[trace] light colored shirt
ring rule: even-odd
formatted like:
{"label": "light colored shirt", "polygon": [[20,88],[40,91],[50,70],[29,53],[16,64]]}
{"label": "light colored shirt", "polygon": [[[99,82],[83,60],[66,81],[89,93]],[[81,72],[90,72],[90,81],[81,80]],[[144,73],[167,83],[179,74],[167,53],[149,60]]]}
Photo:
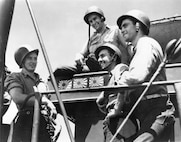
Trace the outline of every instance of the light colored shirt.
{"label": "light colored shirt", "polygon": [[[121,64],[118,64],[115,66],[113,70],[111,70],[110,75],[110,79],[108,83],[108,86],[114,86],[118,84],[118,80],[119,80],[121,75],[124,71],[128,70],[128,66],[125,64],[119,63]],[[106,104],[111,102],[112,102],[112,101],[117,99],[117,94],[119,93],[115,93],[114,90],[108,97],[108,99],[104,105],[106,106]]]}
{"label": "light colored shirt", "polygon": [[110,43],[114,44],[116,46],[121,50],[122,54],[122,63],[127,63],[128,61],[128,55],[127,51],[125,47],[126,47],[126,44],[124,40],[121,32],[117,26],[106,26],[106,29],[101,33],[94,32],[90,39],[91,40],[87,43],[85,45],[80,53],[85,57],[86,57],[90,54],[93,54],[97,48],[105,43],[109,42]]}
{"label": "light colored shirt", "polygon": [[111,72],[110,71],[111,77],[109,81],[108,86],[117,85],[121,75],[122,75],[124,71],[128,71],[128,66],[125,64],[119,63],[121,64],[117,64]]}
{"label": "light colored shirt", "polygon": [[[130,85],[137,84],[149,81],[162,61],[163,61],[163,57],[164,57],[162,49],[158,42],[152,38],[145,36],[141,38],[140,38],[134,48],[134,53],[131,61],[129,67],[129,71],[125,71],[122,75],[121,80],[120,78],[119,84],[125,84]],[[166,87],[164,86],[154,86],[154,88],[150,91],[148,91],[148,95],[150,92],[150,94],[158,91],[159,89],[162,93],[166,92]],[[166,80],[165,70],[164,68],[156,78],[155,81],[161,81]]]}

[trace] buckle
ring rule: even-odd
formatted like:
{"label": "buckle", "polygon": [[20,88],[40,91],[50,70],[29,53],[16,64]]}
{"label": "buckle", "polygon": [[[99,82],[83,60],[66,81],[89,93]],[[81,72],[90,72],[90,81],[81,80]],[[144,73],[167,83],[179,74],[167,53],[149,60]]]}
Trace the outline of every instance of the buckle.
{"label": "buckle", "polygon": [[148,95],[143,97],[142,100],[148,100],[156,98],[165,97],[169,96],[167,95],[169,94],[151,94],[153,95]]}

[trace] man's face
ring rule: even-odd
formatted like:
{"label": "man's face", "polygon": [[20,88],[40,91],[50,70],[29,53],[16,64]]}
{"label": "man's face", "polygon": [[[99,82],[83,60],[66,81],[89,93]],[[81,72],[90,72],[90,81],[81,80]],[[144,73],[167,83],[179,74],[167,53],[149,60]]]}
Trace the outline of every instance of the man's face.
{"label": "man's face", "polygon": [[109,66],[112,62],[113,58],[110,53],[107,49],[104,49],[100,51],[98,55],[98,61],[102,69],[104,69]]}
{"label": "man's face", "polygon": [[23,63],[24,66],[23,66],[26,70],[30,72],[34,72],[36,68],[37,64],[37,54],[34,52],[33,52],[28,55],[27,56],[24,61],[24,65]]}
{"label": "man's face", "polygon": [[90,17],[89,15],[88,19],[90,26],[91,26],[97,31],[99,31],[101,28],[102,30],[103,24],[104,23],[99,15],[92,13],[94,14],[90,14]]}
{"label": "man's face", "polygon": [[135,38],[137,33],[136,30],[136,25],[134,24],[133,23],[130,19],[127,19],[123,20],[123,21],[120,28],[123,35],[123,37],[124,37],[126,42],[132,42]]}

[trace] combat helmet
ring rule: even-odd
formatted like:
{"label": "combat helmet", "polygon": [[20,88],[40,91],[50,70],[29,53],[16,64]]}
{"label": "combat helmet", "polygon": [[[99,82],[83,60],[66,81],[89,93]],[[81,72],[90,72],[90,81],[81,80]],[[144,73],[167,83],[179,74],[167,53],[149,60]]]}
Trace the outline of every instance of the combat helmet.
{"label": "combat helmet", "polygon": [[33,48],[29,45],[21,45],[19,49],[15,52],[14,56],[16,63],[20,66],[18,67],[22,68],[22,64],[26,56],[33,52],[35,52],[38,56],[39,50],[37,49],[31,49]]}
{"label": "combat helmet", "polygon": [[84,20],[88,25],[89,23],[88,18],[90,14],[95,13],[99,15],[103,18],[103,21],[105,21],[105,17],[103,12],[99,7],[95,6],[92,6],[88,8],[84,16]]}
{"label": "combat helmet", "polygon": [[128,11],[125,15],[120,16],[117,20],[117,25],[120,27],[122,23],[123,20],[129,17],[133,17],[134,18],[140,22],[145,26],[147,31],[146,32],[147,35],[149,33],[150,25],[150,20],[147,15],[143,12],[139,10],[130,10],[132,11]]}
{"label": "combat helmet", "polygon": [[117,62],[121,62],[122,55],[120,49],[118,47],[111,43],[104,43],[104,44],[98,47],[95,51],[95,55],[98,60],[98,58],[99,52],[104,49],[110,49],[114,52],[116,52],[114,53],[118,56],[117,61]]}

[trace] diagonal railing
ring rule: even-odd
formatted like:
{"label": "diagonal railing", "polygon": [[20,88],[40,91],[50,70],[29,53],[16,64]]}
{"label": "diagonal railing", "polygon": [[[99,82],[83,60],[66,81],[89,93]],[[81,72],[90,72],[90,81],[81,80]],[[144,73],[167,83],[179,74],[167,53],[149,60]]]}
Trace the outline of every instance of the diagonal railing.
{"label": "diagonal railing", "polygon": [[67,129],[71,142],[74,142],[73,134],[72,134],[70,126],[67,117],[68,119],[65,108],[62,101],[61,96],[58,90],[57,84],[56,83],[55,78],[53,74],[52,68],[50,62],[45,48],[44,43],[41,36],[40,31],[38,27],[38,25],[35,18],[33,11],[30,4],[29,0],[26,0],[26,3],[31,16],[34,27],[39,41],[42,51],[42,52],[44,56],[45,61],[50,75],[52,83],[56,93],[56,96],[58,100],[60,107],[61,108],[64,119]]}

